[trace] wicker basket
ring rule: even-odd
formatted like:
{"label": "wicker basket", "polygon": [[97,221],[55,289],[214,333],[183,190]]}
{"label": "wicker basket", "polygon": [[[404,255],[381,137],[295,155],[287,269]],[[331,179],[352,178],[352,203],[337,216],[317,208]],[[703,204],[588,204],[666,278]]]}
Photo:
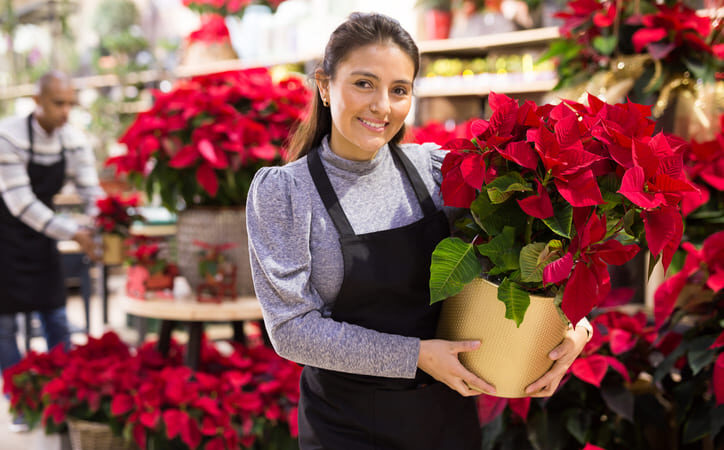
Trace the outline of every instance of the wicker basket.
{"label": "wicker basket", "polygon": [[237,295],[244,296],[253,296],[254,292],[249,257],[245,210],[241,207],[236,208],[194,207],[183,211],[178,215],[177,228],[178,262],[180,274],[185,277],[194,292],[202,281],[198,268],[199,252],[203,249],[193,244],[194,240],[205,242],[211,244],[218,244],[233,242],[237,244],[234,248],[226,251],[231,261],[237,268],[237,281],[236,285]]}
{"label": "wicker basket", "polygon": [[505,319],[505,306],[497,297],[498,286],[482,279],[477,279],[470,283],[457,295],[444,300],[438,327],[438,337],[451,340],[481,340],[481,347],[476,351],[460,353],[462,365],[496,387],[496,396],[511,398],[526,397],[525,388],[545,373],[553,365],[547,354],[562,341],[568,325],[561,317],[556,309],[553,298],[533,296],[519,329],[513,320]]}
{"label": "wicker basket", "polygon": [[68,423],[69,434],[72,450],[118,450],[139,449],[134,443],[127,442],[120,436],[115,435],[108,424],[69,418]]}

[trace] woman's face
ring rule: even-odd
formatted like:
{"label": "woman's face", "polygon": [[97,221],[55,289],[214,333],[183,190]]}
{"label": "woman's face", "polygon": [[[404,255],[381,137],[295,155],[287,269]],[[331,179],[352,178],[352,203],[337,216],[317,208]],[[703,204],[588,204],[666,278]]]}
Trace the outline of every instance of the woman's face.
{"label": "woman's face", "polygon": [[317,81],[322,100],[328,99],[332,120],[330,146],[333,151],[343,158],[360,161],[373,159],[380,148],[391,140],[401,128],[411,107],[414,72],[414,64],[410,57],[394,43],[368,45],[350,51],[344,60],[338,63],[334,79],[324,78]]}

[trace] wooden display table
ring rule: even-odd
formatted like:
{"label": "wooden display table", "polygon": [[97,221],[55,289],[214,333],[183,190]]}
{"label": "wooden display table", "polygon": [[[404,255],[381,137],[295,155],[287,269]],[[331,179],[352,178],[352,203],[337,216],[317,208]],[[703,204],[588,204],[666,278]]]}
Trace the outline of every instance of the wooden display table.
{"label": "wooden display table", "polygon": [[[185,300],[153,299],[141,300],[128,297],[121,297],[121,307],[126,313],[144,318],[161,319],[161,325],[158,343],[159,351],[164,355],[169,351],[171,333],[174,327],[179,323],[188,325],[189,334],[186,357],[186,364],[193,369],[197,369],[200,361],[201,339],[204,322],[231,322],[234,330],[234,341],[244,342],[243,322],[249,320],[259,320],[263,319],[261,307],[256,297],[241,297],[233,301],[218,303],[200,303],[191,299]],[[269,343],[264,326],[262,325],[262,334],[265,342]]]}

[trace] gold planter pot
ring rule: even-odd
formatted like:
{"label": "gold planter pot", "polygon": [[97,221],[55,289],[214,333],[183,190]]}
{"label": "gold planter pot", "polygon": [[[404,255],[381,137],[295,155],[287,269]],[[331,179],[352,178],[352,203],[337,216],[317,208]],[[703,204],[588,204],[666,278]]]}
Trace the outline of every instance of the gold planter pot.
{"label": "gold planter pot", "polygon": [[103,263],[106,265],[119,265],[123,263],[124,258],[123,237],[117,234],[105,233],[102,234],[103,254]]}
{"label": "gold planter pot", "polygon": [[462,364],[481,378],[495,386],[496,396],[510,398],[526,397],[525,388],[545,373],[553,365],[547,354],[562,341],[568,326],[556,310],[553,297],[531,296],[530,305],[520,326],[516,327],[515,322],[505,318],[505,306],[497,297],[498,286],[485,280],[478,278],[469,283],[460,293],[443,301],[437,336],[449,340],[481,340],[481,347],[476,351],[459,353]]}

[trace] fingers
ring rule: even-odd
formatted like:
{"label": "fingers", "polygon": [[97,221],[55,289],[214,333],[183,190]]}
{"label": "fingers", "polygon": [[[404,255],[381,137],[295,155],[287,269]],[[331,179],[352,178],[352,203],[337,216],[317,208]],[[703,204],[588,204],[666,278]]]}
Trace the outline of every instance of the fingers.
{"label": "fingers", "polygon": [[462,352],[472,351],[476,350],[480,347],[481,343],[479,340],[472,340],[468,341],[450,341],[451,346],[450,351],[456,354]]}
{"label": "fingers", "polygon": [[549,358],[554,361],[559,359],[573,351],[575,345],[573,341],[569,338],[565,338],[562,342],[549,353]]}

